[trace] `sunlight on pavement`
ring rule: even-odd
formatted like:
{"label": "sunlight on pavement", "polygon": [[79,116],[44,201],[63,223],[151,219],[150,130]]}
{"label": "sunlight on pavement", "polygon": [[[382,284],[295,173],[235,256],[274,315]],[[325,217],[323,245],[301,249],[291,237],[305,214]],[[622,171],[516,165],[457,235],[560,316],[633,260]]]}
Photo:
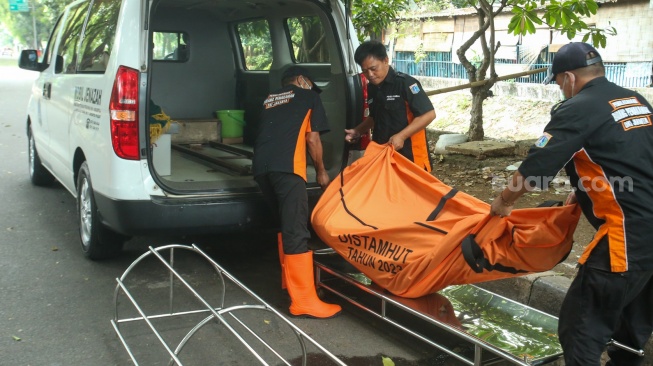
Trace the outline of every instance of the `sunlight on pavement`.
{"label": "sunlight on pavement", "polygon": [[21,69],[16,66],[0,66],[0,79],[5,80],[34,80],[38,77],[39,73],[34,71],[30,71]]}

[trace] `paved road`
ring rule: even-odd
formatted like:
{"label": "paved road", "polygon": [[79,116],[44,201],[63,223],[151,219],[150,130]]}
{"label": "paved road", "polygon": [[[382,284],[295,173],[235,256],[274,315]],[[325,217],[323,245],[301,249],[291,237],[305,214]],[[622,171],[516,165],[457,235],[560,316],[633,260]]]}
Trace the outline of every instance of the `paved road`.
{"label": "paved road", "polygon": [[[132,365],[110,324],[115,309],[113,299],[116,280],[133,261],[147,251],[148,246],[196,243],[222,266],[281,312],[287,311],[288,299],[279,289],[279,273],[274,235],[265,234],[192,238],[156,237],[137,237],[127,242],[124,254],[118,259],[95,262],[85,259],[78,246],[74,199],[60,184],[45,188],[31,186],[27,170],[27,141],[24,129],[25,110],[34,74],[11,67],[0,67],[0,189],[2,199],[0,213],[0,365],[66,366],[77,365]],[[292,320],[330,351],[340,356],[350,365],[382,365],[381,355],[389,357],[398,365],[441,365],[444,358],[414,339],[352,307],[347,307],[343,315],[331,320]],[[245,365],[255,364],[242,356],[246,351],[218,330],[198,333],[183,352],[198,364]],[[168,292],[160,290],[167,278],[153,260],[138,266],[128,278],[139,296],[137,301],[150,309],[157,309],[167,304]],[[140,364],[153,365],[166,364],[163,349],[141,324],[126,327],[134,352],[147,361]],[[179,254],[179,263],[186,263],[194,285],[205,291],[215,277],[205,271],[204,260]],[[275,326],[273,333],[285,351],[297,346],[289,332]],[[157,323],[168,334],[177,334],[184,325],[177,322],[163,320]],[[258,320],[264,325],[277,324],[267,315]],[[229,299],[235,303],[248,301],[240,293]],[[123,297],[120,310],[128,312],[130,307]],[[182,295],[175,299],[183,306],[189,295]],[[323,364],[315,359],[312,365]],[[251,320],[258,315],[246,315]]]}

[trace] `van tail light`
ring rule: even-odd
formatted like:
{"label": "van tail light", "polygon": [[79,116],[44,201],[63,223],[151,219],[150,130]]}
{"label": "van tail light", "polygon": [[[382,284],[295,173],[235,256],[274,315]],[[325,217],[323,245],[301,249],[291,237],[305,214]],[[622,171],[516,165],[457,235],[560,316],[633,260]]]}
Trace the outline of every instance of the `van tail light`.
{"label": "van tail light", "polygon": [[140,156],[139,151],[139,122],[138,118],[139,104],[138,100],[139,92],[139,72],[134,69],[128,68],[124,66],[120,66],[117,72],[112,90],[109,108],[110,112],[111,132],[111,138],[114,151],[120,158],[132,160],[138,160]]}
{"label": "van tail light", "polygon": [[[362,92],[363,96],[363,110],[364,112],[362,118],[363,122],[369,115],[368,94],[368,81],[364,74],[360,74],[361,80],[361,84],[363,88]],[[371,131],[368,130],[366,133],[361,134],[359,141],[359,149],[362,150],[366,149],[371,140]]]}

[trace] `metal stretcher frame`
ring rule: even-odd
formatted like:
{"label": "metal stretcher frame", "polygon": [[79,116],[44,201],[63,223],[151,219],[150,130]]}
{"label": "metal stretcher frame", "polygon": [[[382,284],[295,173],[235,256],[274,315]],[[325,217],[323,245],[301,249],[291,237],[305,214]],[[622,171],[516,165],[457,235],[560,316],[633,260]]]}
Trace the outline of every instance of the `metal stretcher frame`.
{"label": "metal stretcher frame", "polygon": [[[439,321],[430,315],[402,303],[402,298],[389,294],[379,287],[362,283],[351,275],[341,272],[326,264],[324,260],[325,256],[333,252],[328,249],[322,252],[318,251],[314,258],[316,281],[318,288],[326,290],[344,299],[363,310],[395,326],[430,345],[446,353],[467,365],[479,366],[496,364],[505,360],[517,365],[527,366],[542,365],[552,362],[562,357],[562,350],[554,350],[548,355],[536,359],[531,357],[515,355],[496,345],[475,336],[444,322]],[[427,323],[452,334],[459,339],[473,346],[473,358],[471,359],[455,352],[442,343],[406,326],[400,321],[389,314],[389,308],[396,308],[417,318]],[[340,289],[344,283],[349,290],[356,289],[377,298],[381,301],[380,310],[375,310],[359,301],[356,296],[350,296]],[[558,318],[492,293],[503,302],[507,302],[516,307],[523,308],[525,312],[535,313],[539,317],[550,318],[557,321]],[[472,285],[463,285],[472,287],[483,293],[492,294],[487,291]]]}
{"label": "metal stretcher frame", "polygon": [[[125,271],[121,277],[116,279],[117,283],[114,295],[115,313],[111,323],[119,339],[135,365],[139,365],[120,328],[121,324],[132,322],[145,322],[150,329],[168,353],[170,357],[169,365],[183,365],[178,356],[184,347],[197,331],[205,325],[215,321],[222,325],[255,357],[259,360],[262,365],[269,365],[262,357],[228,321],[234,321],[258,341],[262,346],[273,354],[286,365],[292,365],[268,343],[237,317],[235,313],[244,309],[264,311],[275,315],[292,330],[299,342],[302,353],[302,365],[307,366],[307,355],[306,342],[310,343],[323,353],[336,364],[346,366],[342,361],[318,343],[225,270],[195,245],[185,245],[173,244],[154,248],[149,246],[149,251],[137,258]],[[167,268],[169,275],[169,312],[151,315],[146,314],[133,297],[128,287],[124,282],[134,268],[144,259],[151,256],[157,258],[163,266]],[[198,254],[211,264],[222,284],[222,289],[218,306],[211,305],[207,300],[198,293],[174,267],[175,250],[182,250],[191,251]],[[179,317],[199,314],[206,312],[207,316],[193,327],[179,343],[174,350],[164,339],[160,331],[156,329],[151,320],[157,319]],[[178,281],[203,305],[204,309],[185,311],[173,311],[174,292],[173,285],[174,280]],[[247,294],[253,298],[258,304],[244,305],[225,307],[226,285],[225,279],[239,287]],[[141,316],[131,318],[120,318],[118,312],[118,305],[121,294],[125,296]],[[169,251],[169,260],[165,259],[159,252]]]}

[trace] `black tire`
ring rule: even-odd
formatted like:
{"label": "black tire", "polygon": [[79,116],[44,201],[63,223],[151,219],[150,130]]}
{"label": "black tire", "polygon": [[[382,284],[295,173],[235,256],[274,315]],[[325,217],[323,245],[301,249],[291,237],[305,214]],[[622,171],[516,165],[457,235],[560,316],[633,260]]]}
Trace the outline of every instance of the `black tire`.
{"label": "black tire", "polygon": [[89,259],[96,260],[105,259],[117,256],[122,250],[124,242],[129,238],[109,229],[101,223],[95,200],[90,174],[87,163],[85,161],[80,167],[77,180],[77,210],[79,226],[79,234],[82,250]]}
{"label": "black tire", "polygon": [[33,134],[30,126],[28,132],[28,158],[30,179],[32,184],[36,186],[47,186],[51,185],[55,180],[54,176],[42,165],[40,158],[38,154]]}

